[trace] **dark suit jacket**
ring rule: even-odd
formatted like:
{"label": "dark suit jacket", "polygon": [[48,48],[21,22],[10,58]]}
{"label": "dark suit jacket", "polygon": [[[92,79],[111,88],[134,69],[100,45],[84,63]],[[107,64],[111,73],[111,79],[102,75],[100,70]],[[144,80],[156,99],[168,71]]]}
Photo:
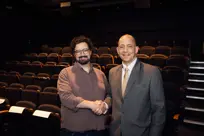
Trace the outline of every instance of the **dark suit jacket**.
{"label": "dark suit jacket", "polygon": [[140,62],[138,58],[137,61],[133,69],[129,78],[124,98],[122,96],[121,89],[121,85],[122,65],[117,66],[111,69],[109,73],[109,82],[111,87],[112,95],[112,120],[111,125],[110,132],[112,136],[120,136],[122,133],[122,136],[161,136],[165,121],[165,101],[163,89],[163,84],[160,72],[158,68],[151,65]]}

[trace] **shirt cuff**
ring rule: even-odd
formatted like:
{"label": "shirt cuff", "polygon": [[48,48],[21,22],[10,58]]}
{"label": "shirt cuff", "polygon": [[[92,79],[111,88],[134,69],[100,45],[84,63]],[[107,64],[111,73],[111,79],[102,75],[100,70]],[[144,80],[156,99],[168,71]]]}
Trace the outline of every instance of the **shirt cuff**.
{"label": "shirt cuff", "polygon": [[104,113],[102,114],[106,114],[108,110],[108,108],[109,108],[107,103],[106,102],[102,102],[105,104],[106,109]]}

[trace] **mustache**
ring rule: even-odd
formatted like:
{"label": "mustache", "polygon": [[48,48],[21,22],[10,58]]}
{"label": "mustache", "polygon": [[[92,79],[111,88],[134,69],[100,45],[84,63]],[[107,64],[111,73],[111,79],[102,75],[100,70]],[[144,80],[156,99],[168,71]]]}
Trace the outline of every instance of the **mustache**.
{"label": "mustache", "polygon": [[81,56],[78,58],[88,58],[88,56]]}

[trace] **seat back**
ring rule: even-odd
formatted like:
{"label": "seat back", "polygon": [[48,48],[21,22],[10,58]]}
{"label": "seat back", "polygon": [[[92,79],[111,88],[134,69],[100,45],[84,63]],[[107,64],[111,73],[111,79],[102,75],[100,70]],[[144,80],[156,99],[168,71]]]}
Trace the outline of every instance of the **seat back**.
{"label": "seat back", "polygon": [[31,124],[31,133],[28,135],[31,136],[43,135],[52,136],[59,136],[60,134],[60,116],[57,114],[51,112],[39,110],[36,110],[33,114]]}
{"label": "seat back", "polygon": [[29,126],[29,121],[33,111],[29,109],[22,107],[15,106],[11,106],[9,110],[2,113],[0,113],[0,118],[2,118],[2,123],[3,121],[2,128],[2,135],[5,136],[26,136],[28,133],[30,129]]}

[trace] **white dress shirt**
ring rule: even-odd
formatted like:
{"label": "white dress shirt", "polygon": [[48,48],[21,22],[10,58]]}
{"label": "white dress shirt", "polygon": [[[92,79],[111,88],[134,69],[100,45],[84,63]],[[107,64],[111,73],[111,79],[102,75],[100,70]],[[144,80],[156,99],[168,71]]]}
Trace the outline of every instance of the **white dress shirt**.
{"label": "white dress shirt", "polygon": [[[122,69],[122,82],[120,83],[123,83],[123,80],[125,72],[125,68],[127,67],[128,69],[128,80],[129,78],[131,73],[134,66],[135,66],[137,59],[136,57],[131,63],[127,66],[123,63],[122,64],[123,68]],[[106,107],[106,111],[102,114],[106,114],[107,111],[109,107],[108,107],[107,103],[104,102]],[[122,87],[122,84],[121,85]]]}
{"label": "white dress shirt", "polygon": [[123,63],[122,64],[122,80],[121,78],[122,83],[121,81],[121,87],[122,85],[125,72],[125,69],[128,68],[128,80],[129,78],[131,73],[134,66],[135,66],[137,59],[136,57],[128,66]]}

